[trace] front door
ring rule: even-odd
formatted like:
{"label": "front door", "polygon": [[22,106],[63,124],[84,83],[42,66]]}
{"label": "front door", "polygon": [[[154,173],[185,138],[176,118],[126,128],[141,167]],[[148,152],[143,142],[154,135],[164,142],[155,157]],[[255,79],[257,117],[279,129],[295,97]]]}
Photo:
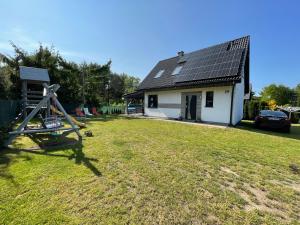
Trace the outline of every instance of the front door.
{"label": "front door", "polygon": [[186,94],[188,95],[185,95],[185,117],[183,117],[187,120],[196,120],[197,116],[197,95],[190,94]]}
{"label": "front door", "polygon": [[189,120],[197,121],[201,121],[201,108],[202,92],[184,92],[182,93],[181,94],[181,110],[180,114],[182,118],[182,119]]}
{"label": "front door", "polygon": [[196,120],[196,115],[197,101],[197,97],[196,95],[192,95],[191,97],[190,104],[190,110],[191,120]]}
{"label": "front door", "polygon": [[186,97],[185,102],[185,118],[186,120],[189,119],[189,95],[186,95],[185,99]]}

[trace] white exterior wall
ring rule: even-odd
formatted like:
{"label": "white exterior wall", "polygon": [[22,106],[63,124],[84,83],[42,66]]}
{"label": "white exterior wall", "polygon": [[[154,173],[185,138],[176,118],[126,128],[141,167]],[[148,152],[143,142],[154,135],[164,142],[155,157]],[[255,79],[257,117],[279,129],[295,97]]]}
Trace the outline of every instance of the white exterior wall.
{"label": "white exterior wall", "polygon": [[181,110],[180,108],[148,108],[148,95],[158,95],[158,104],[162,103],[169,104],[181,104],[181,92],[177,91],[159,91],[157,92],[145,92],[144,101],[144,107],[145,115],[150,116],[158,117],[173,118],[177,118],[180,116]]}
{"label": "white exterior wall", "polygon": [[[207,122],[211,122],[224,123],[229,124],[230,122],[231,93],[233,87],[229,86],[223,86],[225,87],[220,87],[198,88],[177,90],[163,91],[159,91],[145,92],[144,100],[145,108],[145,115],[150,116],[159,117],[178,118],[181,113],[180,107],[176,108],[148,108],[148,95],[158,95],[158,107],[160,103],[169,104],[181,104],[181,93],[186,92],[197,92],[202,91],[201,119],[202,121]],[[213,107],[209,108],[205,107],[206,91],[214,91],[214,98]],[[243,100],[243,92],[240,96],[241,88],[236,88],[235,100],[239,105]],[[239,120],[240,116],[244,113],[240,113],[240,109],[242,110],[244,109],[238,106],[237,105],[235,115],[235,121]]]}
{"label": "white exterior wall", "polygon": [[242,120],[243,116],[244,95],[244,79],[243,77],[241,83],[237,83],[235,86],[233,102],[233,111],[232,120],[232,124],[235,125]]}
{"label": "white exterior wall", "polygon": [[[211,122],[224,123],[228,124],[230,123],[231,91],[232,88],[229,86],[225,87],[215,87],[203,89],[202,96],[202,105],[201,120],[207,122]],[[206,107],[205,108],[206,100],[206,91],[214,91],[213,107],[212,108]]]}

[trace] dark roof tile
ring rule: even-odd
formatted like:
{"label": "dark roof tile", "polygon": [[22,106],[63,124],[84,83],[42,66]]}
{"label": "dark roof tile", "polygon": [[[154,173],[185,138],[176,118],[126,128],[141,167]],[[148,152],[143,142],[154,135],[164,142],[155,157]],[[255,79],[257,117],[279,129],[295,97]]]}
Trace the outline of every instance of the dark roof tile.
{"label": "dark roof tile", "polygon": [[[146,89],[183,86],[186,85],[182,83],[187,83],[189,85],[193,84],[197,85],[198,84],[223,80],[224,81],[240,79],[240,75],[241,67],[245,60],[245,53],[247,53],[249,46],[249,42],[250,36],[244,37],[206,48],[186,54],[180,57],[179,56],[160,61],[157,64],[148,75],[140,84],[139,89]],[[172,75],[172,73],[179,64],[183,66],[178,75]],[[159,70],[165,70],[161,77],[155,78],[155,76]],[[232,77],[237,77],[233,79]]]}

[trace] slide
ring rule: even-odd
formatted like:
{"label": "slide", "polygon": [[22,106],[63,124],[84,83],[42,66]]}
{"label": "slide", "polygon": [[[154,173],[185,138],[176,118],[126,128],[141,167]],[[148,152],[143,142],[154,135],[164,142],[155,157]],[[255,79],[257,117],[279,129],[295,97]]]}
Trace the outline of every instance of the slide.
{"label": "slide", "polygon": [[[70,115],[68,114],[71,119],[75,125],[76,124],[79,128],[85,128],[86,126],[86,124],[81,122],[80,122]],[[64,116],[64,114],[60,111],[51,105],[51,111],[59,115]]]}

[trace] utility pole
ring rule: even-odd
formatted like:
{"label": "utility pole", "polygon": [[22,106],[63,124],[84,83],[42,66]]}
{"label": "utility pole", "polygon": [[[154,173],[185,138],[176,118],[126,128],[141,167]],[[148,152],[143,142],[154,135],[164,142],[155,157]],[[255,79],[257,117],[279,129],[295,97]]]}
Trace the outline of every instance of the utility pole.
{"label": "utility pole", "polygon": [[111,77],[110,79],[110,72],[108,75],[108,83],[106,84],[107,96],[107,103],[109,107],[110,102],[109,95],[110,84],[111,80],[110,81]]}
{"label": "utility pole", "polygon": [[109,99],[109,90],[110,86],[109,88],[110,84],[109,86],[110,81],[108,81],[108,84],[106,84],[107,100],[108,107],[110,102]]}

